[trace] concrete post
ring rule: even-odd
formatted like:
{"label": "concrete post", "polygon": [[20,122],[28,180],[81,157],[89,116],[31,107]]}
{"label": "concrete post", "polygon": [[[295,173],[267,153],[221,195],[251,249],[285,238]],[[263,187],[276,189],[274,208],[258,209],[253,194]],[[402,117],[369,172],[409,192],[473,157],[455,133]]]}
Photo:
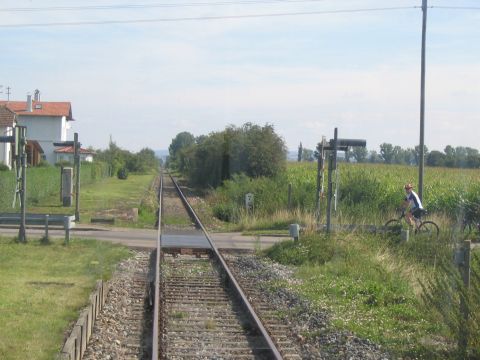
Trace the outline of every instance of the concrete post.
{"label": "concrete post", "polygon": [[72,206],[72,202],[73,182],[73,169],[70,167],[65,167],[64,169],[63,167],[62,180],[62,197],[63,205],[64,207],[68,207]]}

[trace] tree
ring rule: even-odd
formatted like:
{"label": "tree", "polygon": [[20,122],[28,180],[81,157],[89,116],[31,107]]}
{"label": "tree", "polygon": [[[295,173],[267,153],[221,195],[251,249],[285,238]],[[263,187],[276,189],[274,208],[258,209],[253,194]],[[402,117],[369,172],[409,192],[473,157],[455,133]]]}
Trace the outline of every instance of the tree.
{"label": "tree", "polygon": [[382,162],[383,159],[382,158],[375,150],[371,150],[373,151],[370,151],[368,160],[369,160],[370,163],[377,163]]}
{"label": "tree", "polygon": [[458,167],[466,167],[467,163],[467,151],[465,147],[462,147],[460,146],[455,148],[455,166]]}
{"label": "tree", "polygon": [[479,168],[480,166],[480,155],[478,150],[468,147],[466,149],[467,153],[467,157],[466,161],[467,163],[467,167],[472,168]]}
{"label": "tree", "polygon": [[[419,165],[420,161],[420,145],[416,145],[414,151],[415,156],[414,159],[416,165]],[[427,158],[428,154],[428,149],[426,145],[424,145],[424,153],[425,159]]]}
{"label": "tree", "polygon": [[351,150],[353,158],[359,163],[362,163],[367,161],[368,151],[366,147],[352,147],[352,150]]}
{"label": "tree", "polygon": [[418,163],[416,160],[416,150],[413,148],[406,148],[408,149],[404,150],[405,163],[409,165],[418,165]]}
{"label": "tree", "polygon": [[443,166],[445,165],[445,161],[446,155],[443,153],[439,151],[433,150],[428,155],[426,160],[426,164],[429,166]]}
{"label": "tree", "polygon": [[141,173],[145,173],[152,169],[156,169],[159,165],[159,161],[156,157],[154,151],[148,148],[144,148],[137,153],[128,157],[126,163],[126,168],[131,172]]}
{"label": "tree", "polygon": [[272,125],[259,126],[251,123],[247,123],[240,127],[230,126],[221,132],[212,133],[202,139],[202,141],[184,151],[188,166],[185,171],[190,181],[194,184],[202,186],[210,186],[215,187],[221,184],[224,180],[229,179],[235,174],[243,173],[251,177],[274,176],[284,170],[286,163],[286,147],[284,141],[275,133]]}
{"label": "tree", "polygon": [[314,153],[314,151],[310,149],[304,148],[303,147],[302,156],[302,161],[304,161],[311,162],[315,160]]}
{"label": "tree", "polygon": [[392,163],[399,164],[405,164],[405,150],[404,150],[399,146],[394,146],[393,149],[392,159]]}
{"label": "tree", "polygon": [[382,143],[380,146],[380,155],[384,162],[388,164],[391,164],[393,161],[395,153],[394,152],[394,148],[392,144],[388,143]]}
{"label": "tree", "polygon": [[182,132],[178,134],[177,134],[175,138],[173,139],[171,144],[169,147],[169,154],[174,157],[175,157],[178,152],[179,151],[184,148],[188,147],[194,144],[195,142],[195,138],[191,133],[187,132]]}
{"label": "tree", "polygon": [[187,132],[182,132],[178,134],[175,137],[169,147],[169,151],[170,157],[169,162],[180,170],[183,170],[184,165],[183,158],[181,152],[195,144],[195,137],[191,133]]}
{"label": "tree", "polygon": [[159,161],[155,156],[154,151],[146,147],[136,154],[118,147],[114,141],[110,141],[108,149],[96,151],[96,161],[103,161],[109,165],[110,176],[116,175],[120,169],[124,169],[129,172],[144,173],[149,171],[152,169],[158,169]]}
{"label": "tree", "polygon": [[110,176],[116,175],[119,169],[125,167],[126,162],[129,155],[129,152],[118,147],[114,141],[110,140],[108,149],[104,150],[97,150],[96,161],[102,161],[108,164],[109,168]]}
{"label": "tree", "polygon": [[450,167],[455,167],[456,165],[456,157],[455,148],[449,145],[447,145],[444,150],[445,156],[445,166]]}

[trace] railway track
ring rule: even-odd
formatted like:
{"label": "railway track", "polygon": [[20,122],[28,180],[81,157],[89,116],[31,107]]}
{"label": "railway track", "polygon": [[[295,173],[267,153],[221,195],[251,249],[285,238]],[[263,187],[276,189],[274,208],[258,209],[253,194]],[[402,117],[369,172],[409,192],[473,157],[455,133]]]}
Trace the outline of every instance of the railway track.
{"label": "railway track", "polygon": [[[194,227],[203,229],[209,248],[196,248],[181,245],[167,248],[161,246],[161,238],[165,235],[162,228],[163,219],[172,218],[167,212],[168,208],[159,210],[159,225],[157,244],[157,270],[155,290],[156,297],[154,315],[154,339],[152,349],[152,359],[300,359],[297,350],[288,337],[285,325],[273,321],[273,315],[263,311],[264,316],[272,316],[264,322],[270,326],[265,327],[256,312],[255,307],[265,310],[266,305],[257,300],[256,305],[251,303],[203,226],[173,178],[163,175],[160,187],[160,204],[164,187],[174,186],[185,208],[186,214],[194,223]],[[251,296],[254,300],[258,295]]]}
{"label": "railway track", "polygon": [[[168,197],[166,211],[173,209],[184,211],[183,215],[162,213],[164,209],[159,209],[159,225],[174,219],[175,226],[158,226],[157,248],[153,253],[149,251],[135,251],[135,256],[120,263],[102,312],[96,322],[92,338],[83,358],[88,359],[277,359],[327,358],[336,359],[353,358],[386,359],[390,357],[379,347],[366,339],[361,339],[349,333],[328,329],[328,313],[312,309],[299,298],[283,289],[267,290],[271,280],[289,278],[288,272],[278,268],[272,269],[250,253],[226,248],[220,253],[182,194],[170,178],[162,175],[159,192],[161,205],[163,196]],[[200,228],[205,232],[204,242],[198,241]],[[187,241],[175,243],[179,238]],[[308,333],[317,335],[308,338]],[[176,232],[174,236],[169,231]]]}

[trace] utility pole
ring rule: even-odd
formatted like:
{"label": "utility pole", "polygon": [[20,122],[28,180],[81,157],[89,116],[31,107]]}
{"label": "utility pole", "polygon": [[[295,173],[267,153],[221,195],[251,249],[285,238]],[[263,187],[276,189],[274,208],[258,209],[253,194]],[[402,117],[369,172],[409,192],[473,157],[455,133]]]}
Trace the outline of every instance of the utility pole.
{"label": "utility pole", "polygon": [[418,194],[421,200],[423,200],[423,189],[424,167],[424,160],[425,156],[424,151],[425,146],[424,143],[424,133],[425,111],[425,56],[426,34],[427,8],[427,0],[422,0],[422,10],[423,14],[422,29],[422,39],[421,62],[421,83],[420,116],[420,149],[419,160],[419,177]]}
{"label": "utility pole", "polygon": [[76,178],[75,195],[75,221],[79,222],[80,220],[79,210],[80,194],[80,147],[81,145],[78,140],[78,133],[74,133],[74,154],[75,174]]}
{"label": "utility pole", "polygon": [[27,157],[25,149],[26,141],[26,127],[17,126],[20,130],[20,134],[19,139],[20,142],[19,147],[19,157],[21,165],[21,185],[20,189],[21,213],[21,218],[18,237],[18,241],[25,243],[27,242],[26,235],[26,177]]}

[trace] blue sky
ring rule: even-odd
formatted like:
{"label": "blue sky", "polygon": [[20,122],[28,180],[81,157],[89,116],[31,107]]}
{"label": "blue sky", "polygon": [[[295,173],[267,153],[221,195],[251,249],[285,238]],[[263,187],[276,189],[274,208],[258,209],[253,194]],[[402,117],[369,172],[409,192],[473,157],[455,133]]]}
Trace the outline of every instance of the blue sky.
{"label": "blue sky", "polygon": [[[25,100],[28,93],[40,88],[43,101],[71,101],[75,120],[73,127],[86,147],[105,148],[111,135],[119,146],[135,151],[147,146],[154,149],[166,149],[177,133],[187,130],[197,136],[224,129],[229,124],[240,125],[247,122],[272,124],[292,150],[300,144],[312,149],[323,135],[330,139],[336,126],[341,137],[367,139],[367,148],[378,150],[379,143],[386,142],[411,148],[419,143],[421,19],[421,0],[368,0],[260,1],[227,1],[193,0],[188,1],[148,0],[137,2],[106,0],[89,1],[23,0],[5,0],[0,3],[0,37],[2,45],[0,60],[0,85],[11,87],[11,100]],[[447,144],[480,148],[478,139],[480,115],[480,0],[429,0],[427,31],[426,122],[425,143],[429,149],[442,150]],[[17,24],[156,19],[169,19],[328,11],[381,8],[406,7],[398,10],[204,20],[163,21],[144,23],[17,27],[4,27]],[[69,11],[4,11],[13,8],[73,7],[74,6],[141,4],[177,4],[173,7]],[[447,9],[442,7],[474,7],[478,9]],[[185,3],[203,6],[177,6]]]}

